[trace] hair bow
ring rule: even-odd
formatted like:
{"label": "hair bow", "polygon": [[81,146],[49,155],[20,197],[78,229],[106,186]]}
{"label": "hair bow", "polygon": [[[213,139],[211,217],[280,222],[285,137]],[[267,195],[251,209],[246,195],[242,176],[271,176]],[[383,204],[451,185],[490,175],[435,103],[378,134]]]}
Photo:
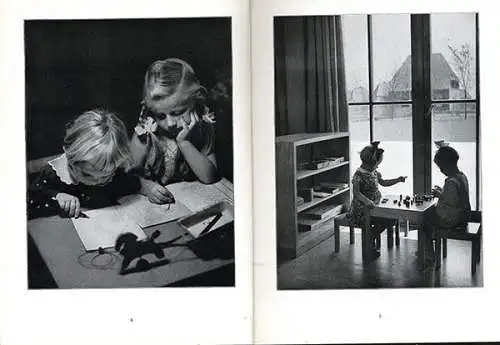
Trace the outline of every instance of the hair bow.
{"label": "hair bow", "polygon": [[373,162],[377,162],[377,156],[378,146],[380,143],[380,141],[375,141],[370,143],[373,149],[372,156],[372,160]]}
{"label": "hair bow", "polygon": [[449,146],[449,142],[448,144],[445,140],[439,140],[434,142],[436,146],[438,149],[444,147]]}

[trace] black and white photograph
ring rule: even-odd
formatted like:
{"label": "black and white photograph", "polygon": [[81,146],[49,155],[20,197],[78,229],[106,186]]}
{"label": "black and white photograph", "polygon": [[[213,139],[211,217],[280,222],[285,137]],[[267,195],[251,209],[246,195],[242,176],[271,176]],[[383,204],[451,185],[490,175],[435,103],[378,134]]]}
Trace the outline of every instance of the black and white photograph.
{"label": "black and white photograph", "polygon": [[479,14],[474,12],[451,12],[433,13],[368,13],[319,16],[274,16],[274,76],[276,192],[277,290],[472,287],[483,287],[482,250],[482,217],[479,55]]}
{"label": "black and white photograph", "polygon": [[105,19],[33,19],[24,21],[26,156],[27,263],[28,289],[47,289],[197,287],[235,286],[235,258],[234,229],[231,17],[207,17],[203,18]]}

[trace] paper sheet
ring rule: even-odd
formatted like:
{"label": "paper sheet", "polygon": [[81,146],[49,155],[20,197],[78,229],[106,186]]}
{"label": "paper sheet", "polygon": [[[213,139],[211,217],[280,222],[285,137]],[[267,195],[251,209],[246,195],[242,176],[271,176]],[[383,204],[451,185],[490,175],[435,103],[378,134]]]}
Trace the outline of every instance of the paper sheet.
{"label": "paper sheet", "polygon": [[[121,198],[118,205],[84,212],[90,218],[82,218],[72,219],[75,228],[87,251],[96,250],[100,247],[107,248],[114,246],[117,237],[122,233],[129,232],[136,234],[140,240],[146,237],[142,228],[177,220],[194,212],[198,212],[219,202],[224,201],[233,204],[232,184],[226,180],[210,185],[205,185],[199,182],[183,182],[166,186],[174,195],[176,202],[170,205],[158,205],[150,203],[143,195],[131,195]],[[224,213],[222,217],[213,228],[217,228],[233,220],[232,215]],[[195,228],[189,230],[201,232],[204,228],[203,223]]]}
{"label": "paper sheet", "polygon": [[174,204],[159,205],[149,202],[146,197],[139,195],[131,195],[124,197],[119,200],[120,206],[118,206],[120,212],[126,215],[133,220],[143,228],[175,220],[190,214],[191,213],[182,202],[182,200],[177,199]]}
{"label": "paper sheet", "polygon": [[97,250],[99,247],[106,248],[113,247],[119,235],[128,232],[135,234],[140,239],[144,239],[146,236],[143,230],[132,219],[125,217],[123,213],[115,206],[92,210],[88,210],[84,213],[90,218],[72,218],[73,224],[84,246],[87,251]]}
{"label": "paper sheet", "polygon": [[222,180],[214,184],[206,185],[199,182],[184,182],[168,185],[167,187],[174,196],[176,200],[181,200],[184,205],[192,212],[200,211],[213,205],[219,202],[225,201],[233,205],[233,195],[232,184],[223,178]]}

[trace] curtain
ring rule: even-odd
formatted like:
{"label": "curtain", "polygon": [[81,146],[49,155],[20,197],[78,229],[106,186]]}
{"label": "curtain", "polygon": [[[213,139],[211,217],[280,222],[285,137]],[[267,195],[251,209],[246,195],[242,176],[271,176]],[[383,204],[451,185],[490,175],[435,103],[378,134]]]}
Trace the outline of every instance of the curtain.
{"label": "curtain", "polygon": [[310,132],[336,132],[348,130],[347,106],[345,76],[341,24],[341,16],[312,16],[308,17],[276,17],[274,24],[275,64],[275,130],[277,136],[286,134]]}

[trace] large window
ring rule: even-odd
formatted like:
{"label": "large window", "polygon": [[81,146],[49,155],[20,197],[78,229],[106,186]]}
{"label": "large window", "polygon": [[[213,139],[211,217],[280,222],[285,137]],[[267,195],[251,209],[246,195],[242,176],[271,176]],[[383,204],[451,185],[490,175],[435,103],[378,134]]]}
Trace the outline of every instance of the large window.
{"label": "large window", "polygon": [[459,168],[469,177],[471,203],[472,207],[479,207],[479,129],[479,89],[477,77],[478,63],[477,14],[469,13],[459,13],[447,14],[441,13],[428,15],[390,14],[364,15],[346,15],[342,16],[345,50],[346,77],[351,138],[352,173],[360,165],[359,150],[371,141],[380,140],[386,151],[384,161],[379,169],[383,176],[389,178],[404,175],[409,176],[408,182],[391,187],[390,192],[408,194],[430,190],[432,185],[442,185],[445,178],[431,161],[435,150],[433,142],[444,139],[452,144],[460,153]]}
{"label": "large window", "polygon": [[384,158],[379,170],[384,178],[391,178],[401,176],[409,176],[407,183],[391,186],[391,192],[398,194],[412,194],[413,188],[412,174],[413,168],[412,155],[411,57],[410,14],[389,14],[387,15],[347,15],[342,17],[345,47],[346,73],[351,139],[352,174],[361,163],[359,157],[360,150],[372,141],[381,141],[385,151]]}
{"label": "large window", "polygon": [[[449,142],[460,153],[459,168],[465,173],[469,180],[471,205],[476,206],[477,154],[477,129],[476,70],[477,65],[476,48],[476,15],[471,13],[463,13],[443,14],[431,14],[430,18],[431,36],[431,76],[432,98],[432,141],[443,140]],[[441,186],[444,182],[445,176],[441,174],[437,166],[433,165],[432,172],[432,183]]]}

